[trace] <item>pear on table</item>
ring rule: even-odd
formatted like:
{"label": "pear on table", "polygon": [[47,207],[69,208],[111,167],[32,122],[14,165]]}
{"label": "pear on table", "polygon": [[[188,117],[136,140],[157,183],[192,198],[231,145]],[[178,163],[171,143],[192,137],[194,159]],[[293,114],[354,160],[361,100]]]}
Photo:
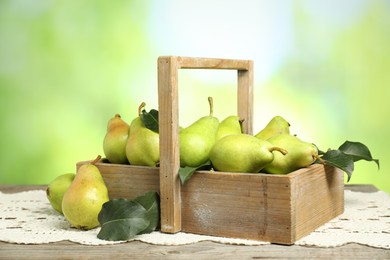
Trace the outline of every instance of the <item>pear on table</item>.
{"label": "pear on table", "polygon": [[138,108],[138,116],[131,122],[129,135],[126,146],[126,155],[128,160],[131,165],[146,166],[157,166],[159,162],[160,158],[159,147],[159,134],[147,128],[142,121],[141,115],[142,111],[146,104],[143,101]]}
{"label": "pear on table", "polygon": [[62,209],[62,203],[63,197],[65,193],[71,184],[74,178],[75,178],[75,174],[73,173],[67,173],[59,176],[50,182],[46,190],[46,195],[51,205],[55,210],[61,214],[63,214]]}
{"label": "pear on table", "polygon": [[88,164],[83,165],[79,168],[73,181],[63,196],[62,205],[62,210],[65,217],[73,227],[84,230],[88,230],[99,226],[98,216],[102,208],[102,205],[109,200],[108,191],[101,174],[95,163],[101,159],[99,155],[95,160]]}
{"label": "pear on table", "polygon": [[276,135],[283,134],[288,134],[290,133],[289,129],[290,125],[283,117],[279,116],[274,116],[264,128],[255,135],[255,137],[263,140],[267,140],[272,137]]}
{"label": "pear on table", "polygon": [[209,155],[210,151],[216,140],[218,128],[219,128],[219,120],[213,116],[213,101],[211,97],[208,98],[210,109],[210,115],[202,117],[193,123],[189,126],[181,130],[179,134],[180,144],[180,163],[181,167],[189,166],[190,167],[197,167],[205,163],[209,160]]}
{"label": "pear on table", "polygon": [[253,173],[257,173],[262,170],[265,166],[273,161],[274,157],[273,151],[279,152],[282,156],[288,152],[283,149],[276,147],[267,141],[259,139],[251,135],[245,134],[235,134],[226,136],[217,141],[210,152],[210,160],[214,169],[218,171],[231,172]]}
{"label": "pear on table", "polygon": [[120,114],[116,114],[113,118],[110,119],[107,125],[107,131],[103,143],[103,147],[104,153],[106,157],[110,163],[127,164],[128,162],[126,154],[126,147],[127,141],[129,134],[129,125],[121,118]]}
{"label": "pear on table", "polygon": [[242,124],[243,120],[238,116],[233,115],[225,118],[219,125],[216,140],[218,140],[225,136],[233,134],[238,134],[242,133]]}
{"label": "pear on table", "polygon": [[279,174],[286,174],[296,170],[300,168],[306,167],[312,164],[318,157],[318,149],[314,144],[303,141],[297,137],[293,135],[287,134],[279,134],[267,140],[274,145],[282,148],[287,150],[289,152],[285,156],[281,156],[275,153],[274,160],[268,165],[263,170],[268,173]]}

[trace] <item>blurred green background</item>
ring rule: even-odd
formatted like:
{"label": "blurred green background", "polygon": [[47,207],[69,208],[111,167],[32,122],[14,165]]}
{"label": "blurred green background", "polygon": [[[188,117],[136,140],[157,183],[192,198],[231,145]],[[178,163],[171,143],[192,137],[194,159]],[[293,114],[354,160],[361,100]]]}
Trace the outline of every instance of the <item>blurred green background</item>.
{"label": "blurred green background", "polygon": [[[145,100],[148,109],[157,108],[157,58],[164,55],[248,59],[255,60],[255,105],[254,132],[259,131],[274,115],[283,115],[291,124],[291,132],[297,134],[304,140],[316,143],[321,149],[336,148],[346,140],[363,142],[369,147],[374,158],[380,159],[381,167],[379,171],[373,162],[357,161],[350,183],[370,183],[390,193],[389,140],[390,122],[390,0],[302,1],[203,1],[181,1],[177,0],[159,1],[89,1],[1,0],[0,5],[0,138],[0,184],[46,184],[58,175],[68,172],[75,172],[75,164],[79,161],[94,159],[98,154],[103,154],[102,144],[108,120],[117,112],[129,123],[136,116],[138,104]],[[225,116],[236,113],[236,75],[234,71],[204,71],[184,70],[179,73],[180,99],[180,125],[185,126],[208,113],[207,97],[211,95],[215,101],[215,115],[222,120]]]}

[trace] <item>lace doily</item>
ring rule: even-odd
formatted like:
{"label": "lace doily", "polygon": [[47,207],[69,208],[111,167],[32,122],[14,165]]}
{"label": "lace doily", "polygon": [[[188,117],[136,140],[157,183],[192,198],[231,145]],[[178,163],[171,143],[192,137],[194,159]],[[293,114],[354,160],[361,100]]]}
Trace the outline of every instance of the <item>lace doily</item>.
{"label": "lace doily", "polygon": [[[66,240],[87,245],[101,245],[125,242],[127,241],[112,242],[96,238],[100,228],[87,231],[83,231],[72,228],[62,215],[52,209],[46,197],[45,191],[39,190],[9,194],[0,193],[0,241],[22,244],[41,244]],[[295,243],[297,245],[306,245],[322,247],[333,247],[351,243],[357,243],[374,247],[390,249],[390,195],[382,191],[371,193],[354,192],[345,190],[345,213],[327,223]],[[159,232],[154,232],[150,234],[139,235],[134,240],[159,245],[180,245],[194,243],[207,240],[227,244],[258,245],[270,244],[267,242],[198,235],[180,232],[176,234],[166,234]]]}

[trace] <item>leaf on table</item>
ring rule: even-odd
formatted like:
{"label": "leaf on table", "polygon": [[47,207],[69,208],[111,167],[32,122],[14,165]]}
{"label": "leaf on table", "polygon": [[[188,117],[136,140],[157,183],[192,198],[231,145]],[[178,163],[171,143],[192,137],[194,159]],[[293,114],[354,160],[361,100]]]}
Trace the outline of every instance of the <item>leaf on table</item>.
{"label": "leaf on table", "polygon": [[160,220],[160,208],[159,201],[160,203],[160,198],[157,192],[148,192],[143,195],[144,196],[137,197],[134,201],[142,205],[146,210],[147,218],[148,218],[150,222],[148,227],[140,233],[149,233],[155,230],[159,224]]}
{"label": "leaf on table", "polygon": [[372,161],[374,161],[377,165],[379,170],[380,167],[378,159],[373,159],[371,155],[371,153],[367,146],[359,142],[357,142],[345,141],[339,148],[340,151],[351,156],[354,162],[361,160]]}
{"label": "leaf on table", "polygon": [[111,241],[128,240],[139,234],[149,233],[155,230],[159,223],[160,212],[159,199],[157,192],[147,192],[142,196],[138,197],[133,200],[123,199],[113,199],[103,204],[102,209],[99,214],[98,219],[101,226],[101,229],[97,236],[101,239]]}
{"label": "leaf on table", "polygon": [[153,109],[148,112],[146,110],[142,110],[141,119],[146,128],[158,133],[159,132],[159,128],[158,117],[159,119],[158,111],[154,109]]}
{"label": "leaf on table", "polygon": [[179,170],[179,175],[182,185],[184,185],[192,176],[195,171],[200,170],[210,170],[211,168],[211,163],[212,162],[208,161],[207,162],[197,167],[188,167],[190,166],[180,167]]}
{"label": "leaf on table", "polygon": [[144,230],[149,226],[150,222],[147,217],[147,210],[140,204],[136,202],[125,199],[113,199],[103,204],[102,210],[99,214],[98,219],[101,226],[101,229],[97,236],[100,239],[112,241],[127,240],[132,238]]}

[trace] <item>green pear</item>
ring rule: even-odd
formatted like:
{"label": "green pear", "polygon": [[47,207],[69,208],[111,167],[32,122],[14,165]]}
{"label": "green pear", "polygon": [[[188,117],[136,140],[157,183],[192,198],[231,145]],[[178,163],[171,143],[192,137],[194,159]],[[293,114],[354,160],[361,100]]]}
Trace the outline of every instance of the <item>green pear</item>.
{"label": "green pear", "polygon": [[268,173],[279,174],[286,174],[296,170],[300,168],[306,167],[310,165],[315,161],[318,156],[318,149],[314,144],[306,142],[301,140],[297,137],[289,134],[279,134],[267,140],[274,145],[288,150],[288,154],[284,156],[280,156],[280,154],[275,154],[274,160],[268,165],[263,170]]}
{"label": "green pear", "polygon": [[216,140],[218,140],[227,135],[234,134],[238,134],[242,133],[242,124],[243,120],[241,120],[239,116],[232,115],[225,118],[219,125]]}
{"label": "green pear", "polygon": [[74,228],[88,230],[99,226],[98,216],[102,208],[102,205],[109,200],[108,191],[101,174],[95,163],[102,157],[98,156],[93,162],[83,165],[79,168],[73,181],[63,196],[62,205],[62,210],[65,217]]}
{"label": "green pear", "polygon": [[181,167],[189,166],[190,167],[197,167],[205,163],[209,160],[209,155],[210,151],[216,140],[217,133],[219,125],[219,120],[213,116],[213,101],[211,97],[209,97],[210,113],[208,116],[204,116],[199,119],[193,123],[189,126],[181,130],[179,135],[180,143],[180,163]]}
{"label": "green pear", "polygon": [[216,142],[213,147],[210,153],[210,160],[215,170],[219,171],[230,172],[253,173],[257,173],[262,170],[265,166],[273,161],[274,157],[273,151],[277,151],[282,154],[286,154],[287,151],[274,146],[267,141],[259,139],[251,135],[245,134],[235,134],[226,136]]}
{"label": "green pear", "polygon": [[272,137],[276,135],[283,134],[283,133],[288,134],[290,133],[289,129],[290,125],[283,117],[279,116],[274,116],[269,122],[262,130],[258,132],[255,136],[256,137],[263,140],[267,140]]}
{"label": "green pear", "polygon": [[143,124],[141,116],[142,112],[141,111],[145,105],[144,101],[138,108],[138,112],[139,116],[134,119],[131,123],[130,128],[129,135],[126,146],[126,155],[128,160],[131,165],[148,166],[154,166],[158,165],[160,159],[159,146],[159,134],[149,129]]}
{"label": "green pear", "polygon": [[129,133],[129,125],[123,120],[119,114],[117,114],[112,118],[110,119],[107,126],[107,131],[103,143],[103,147],[104,153],[109,162],[113,163],[122,164],[127,164],[128,162],[126,155],[126,146]]}
{"label": "green pear", "polygon": [[55,179],[50,182],[46,190],[46,194],[49,201],[51,205],[55,210],[61,214],[63,214],[62,209],[62,202],[64,194],[69,187],[73,180],[76,174],[72,173],[67,173],[56,177]]}

